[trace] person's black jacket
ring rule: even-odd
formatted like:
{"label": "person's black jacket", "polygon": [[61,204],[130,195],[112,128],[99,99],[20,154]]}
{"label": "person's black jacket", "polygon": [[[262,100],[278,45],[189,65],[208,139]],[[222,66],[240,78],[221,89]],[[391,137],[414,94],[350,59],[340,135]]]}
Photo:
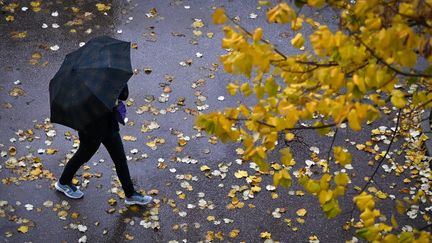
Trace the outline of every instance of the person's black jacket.
{"label": "person's black jacket", "polygon": [[[116,116],[116,109],[115,107],[112,111],[92,122],[88,124],[84,130],[79,131],[79,132],[91,137],[98,138],[102,138],[108,135],[110,135],[114,132],[119,131],[119,127],[118,122]],[[123,100],[123,101],[127,100],[129,93],[129,92],[127,84],[124,89],[121,92],[118,98],[119,100]]]}

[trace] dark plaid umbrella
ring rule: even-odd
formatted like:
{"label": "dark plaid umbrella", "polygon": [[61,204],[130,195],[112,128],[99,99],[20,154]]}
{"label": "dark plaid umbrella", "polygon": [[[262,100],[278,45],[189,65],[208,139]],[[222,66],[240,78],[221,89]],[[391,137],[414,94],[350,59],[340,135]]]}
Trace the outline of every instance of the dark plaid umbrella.
{"label": "dark plaid umbrella", "polygon": [[114,108],[116,100],[132,75],[130,55],[130,42],[125,42],[105,36],[93,38],[86,45],[71,53],[67,54],[59,70],[50,82],[49,86],[51,113],[51,121],[57,123],[62,124],[77,130],[81,130],[92,121],[108,113]]}

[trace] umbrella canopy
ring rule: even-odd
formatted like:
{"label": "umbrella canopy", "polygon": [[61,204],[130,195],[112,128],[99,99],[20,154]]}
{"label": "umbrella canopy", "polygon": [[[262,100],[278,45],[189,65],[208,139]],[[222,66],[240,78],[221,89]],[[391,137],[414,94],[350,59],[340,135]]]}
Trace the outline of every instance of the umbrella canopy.
{"label": "umbrella canopy", "polygon": [[130,56],[130,42],[126,42],[105,36],[101,36],[90,40],[82,47],[71,53],[67,54],[60,68],[51,81],[49,85],[51,116],[51,121],[57,123],[62,124],[77,130],[81,130],[92,121],[112,111],[115,105],[116,100],[132,75],[132,70]]}

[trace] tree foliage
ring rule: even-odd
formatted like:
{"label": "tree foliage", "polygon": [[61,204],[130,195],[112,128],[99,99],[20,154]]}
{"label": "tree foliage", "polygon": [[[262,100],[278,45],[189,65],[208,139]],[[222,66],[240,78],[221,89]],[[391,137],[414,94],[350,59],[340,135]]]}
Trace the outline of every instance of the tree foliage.
{"label": "tree foliage", "polygon": [[[361,213],[360,217],[358,235],[369,241],[399,242],[431,242],[431,234],[425,231],[401,232],[397,230],[397,223],[393,219],[391,225],[376,220],[383,214],[375,207],[375,197],[365,190],[386,157],[395,136],[403,135],[399,125],[408,122],[417,111],[432,108],[432,37],[432,0],[383,1],[377,0],[340,1],[308,0],[303,2],[295,0],[296,7],[331,8],[339,15],[338,31],[334,31],[310,17],[305,16],[287,3],[283,2],[269,8],[266,18],[269,23],[289,25],[294,33],[291,43],[293,47],[302,50],[296,55],[284,54],[264,38],[264,31],[261,27],[249,32],[227,15],[223,9],[217,8],[212,18],[215,24],[223,24],[224,36],[221,47],[230,51],[220,57],[225,72],[235,75],[242,75],[250,80],[246,82],[235,81],[226,87],[230,95],[255,96],[257,101],[251,106],[241,104],[236,107],[228,107],[223,110],[200,115],[196,124],[210,134],[215,135],[223,141],[242,142],[244,149],[243,159],[256,163],[263,172],[269,172],[268,153],[277,149],[278,134],[284,134],[286,140],[291,140],[296,136],[291,132],[311,128],[323,136],[333,130],[335,137],[339,127],[346,123],[354,131],[361,131],[365,124],[376,120],[388,110],[382,107],[389,106],[397,111],[396,126],[387,152],[377,155],[378,165],[366,184],[353,199]],[[326,165],[320,178],[313,178],[307,169],[298,169],[293,177],[293,167],[297,164],[289,148],[280,149],[280,169],[273,172],[274,185],[290,186],[294,178],[310,193],[316,196],[326,217],[332,218],[341,213],[338,198],[344,196],[351,178],[343,169],[351,164],[352,156],[349,149],[331,144],[331,156],[319,162]],[[412,199],[398,203],[401,212],[406,211],[407,204],[413,204],[425,199],[427,195],[420,189]],[[300,31],[305,28],[313,29],[312,33],[305,38]],[[309,44],[313,52],[305,51],[304,44]],[[418,156],[415,161],[422,163],[423,157]],[[263,5],[269,5],[268,1],[259,1]]]}

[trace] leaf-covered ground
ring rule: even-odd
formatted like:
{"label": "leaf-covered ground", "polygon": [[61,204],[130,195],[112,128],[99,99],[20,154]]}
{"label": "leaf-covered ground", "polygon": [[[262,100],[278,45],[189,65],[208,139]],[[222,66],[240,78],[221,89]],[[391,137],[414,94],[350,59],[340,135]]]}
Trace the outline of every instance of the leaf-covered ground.
{"label": "leaf-covered ground", "polygon": [[[257,167],[241,160],[242,148],[235,144],[223,144],[216,139],[193,128],[196,114],[251,100],[239,100],[228,95],[225,86],[235,78],[224,74],[217,57],[225,52],[219,45],[223,32],[211,23],[211,14],[215,7],[222,6],[246,28],[265,26],[264,36],[277,44],[279,49],[290,52],[290,30],[275,26],[268,26],[264,19],[266,8],[260,9],[255,1],[128,1],[103,2],[91,1],[1,1],[0,84],[1,105],[0,110],[0,237],[3,242],[119,242],[124,241],[147,242],[194,242],[207,240],[241,242],[258,242],[271,239],[282,242],[342,242],[353,239],[355,227],[343,227],[352,215],[358,218],[358,211],[353,211],[352,197],[365,183],[365,177],[371,175],[377,164],[376,156],[386,151],[395,123],[395,112],[389,110],[390,116],[367,126],[361,133],[354,133],[348,129],[339,129],[335,144],[350,147],[353,152],[353,169],[347,169],[352,181],[346,198],[341,200],[342,214],[331,220],[326,219],[316,198],[310,195],[298,184],[288,188],[273,188],[271,175],[258,172]],[[130,81],[130,98],[127,103],[129,122],[121,131],[132,177],[137,189],[154,197],[154,203],[147,207],[125,207],[122,193],[108,153],[103,147],[78,173],[74,181],[83,188],[85,195],[82,200],[71,200],[54,190],[53,184],[62,172],[65,161],[72,156],[78,145],[76,132],[62,126],[49,123],[48,83],[59,67],[65,55],[89,39],[103,33],[132,43],[132,61],[135,74]],[[419,209],[413,208],[401,216],[396,212],[394,199],[414,195],[421,187],[430,195],[431,172],[426,167],[414,169],[415,154],[425,153],[415,142],[422,136],[418,130],[407,123],[392,147],[390,157],[379,170],[369,191],[378,197],[378,206],[389,218],[395,214],[400,228],[422,227],[430,221],[430,208],[427,201]],[[326,159],[332,136],[319,137],[315,132],[302,132],[297,134],[300,139],[289,143],[298,164],[308,167],[312,173],[321,173],[326,167],[319,159]],[[332,13],[324,11],[317,13],[309,13],[328,23],[336,22]],[[399,147],[410,139],[410,147]],[[286,146],[281,139],[279,147]]]}

